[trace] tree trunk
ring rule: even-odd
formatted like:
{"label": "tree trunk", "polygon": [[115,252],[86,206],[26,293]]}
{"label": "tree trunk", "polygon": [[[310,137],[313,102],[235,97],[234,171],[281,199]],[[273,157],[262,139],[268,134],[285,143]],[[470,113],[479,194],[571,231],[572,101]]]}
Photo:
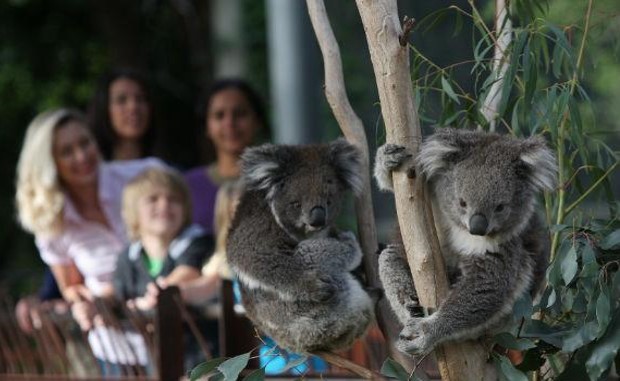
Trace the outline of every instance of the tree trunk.
{"label": "tree trunk", "polygon": [[[422,137],[417,111],[414,105],[412,82],[410,77],[409,56],[406,39],[399,22],[396,0],[356,0],[366,35],[376,79],[384,122],[386,130],[387,141],[407,147],[415,156],[418,152]],[[397,213],[404,245],[420,301],[424,307],[436,309],[448,292],[448,283],[435,229],[425,181],[422,174],[398,172],[393,172],[393,181]],[[442,379],[447,380],[483,380],[487,355],[482,345],[475,342],[459,342],[439,346],[435,351]]]}

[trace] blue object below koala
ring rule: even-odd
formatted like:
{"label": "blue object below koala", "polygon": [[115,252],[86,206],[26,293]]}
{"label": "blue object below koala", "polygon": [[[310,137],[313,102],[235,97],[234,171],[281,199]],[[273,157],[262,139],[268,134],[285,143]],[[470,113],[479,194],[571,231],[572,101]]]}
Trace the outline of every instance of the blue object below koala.
{"label": "blue object below koala", "polygon": [[314,356],[308,357],[295,353],[289,352],[278,347],[276,343],[269,337],[262,337],[264,344],[260,347],[259,352],[260,366],[265,369],[265,374],[269,375],[290,374],[298,376],[302,375],[311,370],[315,373],[322,373],[328,371],[328,364],[321,358]]}

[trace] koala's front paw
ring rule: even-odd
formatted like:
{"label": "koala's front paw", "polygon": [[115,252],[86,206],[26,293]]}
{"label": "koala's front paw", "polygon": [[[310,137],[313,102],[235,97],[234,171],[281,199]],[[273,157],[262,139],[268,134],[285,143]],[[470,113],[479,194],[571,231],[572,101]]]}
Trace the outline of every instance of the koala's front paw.
{"label": "koala's front paw", "polygon": [[360,249],[358,240],[357,240],[356,236],[353,232],[347,231],[343,231],[338,234],[338,240],[350,246],[354,249],[358,250]]}
{"label": "koala's front paw", "polygon": [[375,161],[374,174],[380,189],[385,190],[393,190],[391,173],[412,158],[412,154],[403,146],[392,144],[385,144],[378,149]]}
{"label": "koala's front paw", "polygon": [[310,299],[315,302],[319,302],[323,303],[328,301],[335,297],[337,289],[336,285],[334,281],[331,277],[323,276],[317,276],[314,280],[310,290],[309,290]]}
{"label": "koala's front paw", "polygon": [[387,244],[389,245],[385,246],[380,250],[379,255],[385,257],[400,256],[401,246],[396,244]]}
{"label": "koala's front paw", "polygon": [[382,166],[385,170],[392,171],[399,167],[406,161],[412,157],[412,154],[408,151],[406,147],[395,144],[389,144],[389,143],[380,147],[377,152],[377,161],[380,161]]}
{"label": "koala's front paw", "polygon": [[425,355],[432,351],[436,342],[430,333],[429,327],[430,325],[429,318],[412,318],[407,323],[399,335],[399,338],[396,343],[396,347],[399,351],[413,355]]}

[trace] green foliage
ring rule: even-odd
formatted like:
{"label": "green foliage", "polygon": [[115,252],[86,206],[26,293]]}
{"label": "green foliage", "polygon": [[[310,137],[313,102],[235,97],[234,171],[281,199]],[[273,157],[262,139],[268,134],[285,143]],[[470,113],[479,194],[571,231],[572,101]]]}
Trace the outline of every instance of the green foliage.
{"label": "green foliage", "polygon": [[407,381],[411,380],[409,373],[405,370],[403,366],[394,360],[388,357],[384,362],[380,371],[380,373],[388,377],[397,379],[400,381]]}
{"label": "green foliage", "polygon": [[[547,275],[548,285],[535,304],[527,297],[515,302],[514,320],[520,322],[518,331],[496,335],[495,342],[502,347],[522,351],[525,360],[515,368],[505,356],[493,355],[500,377],[511,380],[527,380],[526,372],[539,371],[544,364],[548,364],[546,373],[539,373],[539,379],[599,379],[607,373],[620,347],[620,229],[617,168],[619,164],[617,124],[609,125],[599,105],[611,102],[600,97],[612,93],[599,90],[597,73],[592,70],[592,63],[598,60],[597,54],[605,47],[615,46],[603,54],[609,72],[620,70],[618,33],[612,36],[602,30],[620,24],[620,6],[603,0],[601,8],[587,0],[576,2],[555,2],[552,7],[544,1],[516,0],[511,2],[510,15],[513,26],[512,41],[504,52],[503,62],[507,64],[496,117],[498,129],[518,136],[545,135],[556,153],[559,167],[558,190],[545,195],[544,205],[553,238]],[[472,59],[438,66],[419,49],[412,45],[412,75],[416,100],[421,120],[429,124],[488,129],[490,125],[481,112],[492,87],[498,80],[492,60],[496,39],[483,15],[494,15],[494,2],[490,2],[487,10],[479,11],[472,0],[468,9],[453,6],[431,14],[418,22],[417,31],[429,31],[443,18],[456,16],[455,33],[463,26],[462,18],[474,26]],[[454,73],[466,67],[475,81],[474,96],[460,85]],[[574,17],[553,22],[546,12],[556,12],[561,7]]]}

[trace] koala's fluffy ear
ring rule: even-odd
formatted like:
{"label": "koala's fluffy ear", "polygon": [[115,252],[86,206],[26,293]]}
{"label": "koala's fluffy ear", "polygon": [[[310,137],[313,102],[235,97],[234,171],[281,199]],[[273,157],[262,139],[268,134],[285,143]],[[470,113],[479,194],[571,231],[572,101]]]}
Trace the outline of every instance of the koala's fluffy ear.
{"label": "koala's fluffy ear", "polygon": [[459,132],[451,128],[443,128],[438,130],[432,135],[421,145],[417,160],[416,160],[422,171],[429,179],[436,175],[447,168],[452,160],[453,156],[460,151],[458,138]]}
{"label": "koala's fluffy ear", "polygon": [[330,162],[336,170],[338,176],[355,194],[359,194],[362,190],[363,187],[361,173],[361,155],[357,148],[342,138],[340,138],[328,144],[329,158]]}
{"label": "koala's fluffy ear", "polygon": [[241,168],[243,180],[249,189],[268,190],[286,175],[285,166],[291,162],[293,156],[290,147],[270,144],[265,144],[260,146],[246,149],[241,158]]}
{"label": "koala's fluffy ear", "polygon": [[526,138],[521,145],[522,151],[519,158],[526,166],[526,175],[529,181],[537,191],[553,190],[556,184],[557,166],[555,157],[552,152],[547,146],[544,138],[540,136]]}

